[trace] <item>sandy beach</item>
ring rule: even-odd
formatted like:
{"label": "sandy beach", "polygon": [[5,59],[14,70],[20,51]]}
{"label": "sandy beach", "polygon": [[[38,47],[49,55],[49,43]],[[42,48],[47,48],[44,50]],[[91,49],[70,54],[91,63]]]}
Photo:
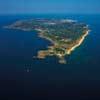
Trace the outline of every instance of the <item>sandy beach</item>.
{"label": "sandy beach", "polygon": [[79,44],[77,44],[67,51],[67,54],[70,55],[72,51],[73,51],[82,44],[86,36],[89,34],[90,30],[87,30],[86,32],[82,37],[78,43]]}

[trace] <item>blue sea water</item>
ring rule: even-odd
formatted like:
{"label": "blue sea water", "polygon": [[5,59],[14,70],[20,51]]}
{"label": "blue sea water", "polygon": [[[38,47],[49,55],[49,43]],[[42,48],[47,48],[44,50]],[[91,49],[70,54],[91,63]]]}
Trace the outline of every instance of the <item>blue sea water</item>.
{"label": "blue sea water", "polygon": [[[61,100],[65,99],[70,98],[70,100],[74,97],[80,98],[83,99],[91,98],[95,98],[100,96],[100,15],[70,15],[72,14],[67,15],[63,14],[65,15],[1,15],[0,18],[0,97],[4,98],[8,100],[8,98],[15,100],[14,98],[19,98],[16,100],[24,99],[31,100],[29,99],[36,100],[42,98],[44,99],[57,100],[51,97],[56,97]],[[46,47],[51,44],[49,41],[39,38],[36,32],[35,31],[31,32],[28,32],[17,30],[4,29],[3,26],[8,25],[18,20],[34,18],[65,18],[77,20],[80,22],[84,22],[84,23],[88,24],[91,31],[84,41],[81,46],[76,49],[70,56],[66,57],[67,63],[68,64],[63,65],[58,63],[58,59],[55,57],[48,57],[44,60],[34,59],[33,58],[37,53],[38,50],[44,49],[48,48]]]}

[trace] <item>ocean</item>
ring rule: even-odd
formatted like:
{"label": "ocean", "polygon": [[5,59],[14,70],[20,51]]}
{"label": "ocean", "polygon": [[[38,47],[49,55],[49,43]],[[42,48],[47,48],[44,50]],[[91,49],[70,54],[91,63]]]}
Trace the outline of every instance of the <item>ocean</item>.
{"label": "ocean", "polygon": [[[31,100],[45,99],[54,100],[58,99],[63,100],[73,100],[76,98],[80,100],[80,99],[97,98],[100,96],[100,44],[100,15],[92,14],[86,14],[82,15],[78,14],[68,14],[70,15],[64,14],[61,15],[57,14],[51,14],[53,15],[47,14],[41,15],[37,14],[39,15],[0,15],[0,98],[1,98],[8,100],[8,98],[15,100]],[[8,29],[4,29],[3,26],[9,25],[18,20],[28,19],[32,19],[30,18],[66,18],[76,20],[88,24],[91,31],[84,41],[79,47],[74,50],[70,56],[66,56],[67,64],[59,64],[58,62],[58,58],[54,57],[47,57],[46,59],[40,60],[32,57],[37,55],[37,51],[44,49],[46,49],[48,45],[52,44],[48,41],[44,39],[38,37],[38,35],[35,31],[27,32],[19,30]]]}

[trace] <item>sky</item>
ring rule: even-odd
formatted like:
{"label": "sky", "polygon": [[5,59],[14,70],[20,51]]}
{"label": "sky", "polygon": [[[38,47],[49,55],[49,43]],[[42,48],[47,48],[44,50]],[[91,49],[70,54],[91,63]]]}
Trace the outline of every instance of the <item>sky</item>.
{"label": "sky", "polygon": [[19,13],[23,14],[27,14],[42,13],[80,13],[78,14],[83,13],[88,13],[92,14],[90,13],[100,14],[100,0],[0,0],[0,14],[18,14],[16,13],[21,14]]}

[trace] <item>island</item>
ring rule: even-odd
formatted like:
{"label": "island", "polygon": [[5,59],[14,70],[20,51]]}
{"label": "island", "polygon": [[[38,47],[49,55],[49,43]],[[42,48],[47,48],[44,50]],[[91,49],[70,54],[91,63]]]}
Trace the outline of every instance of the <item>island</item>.
{"label": "island", "polygon": [[75,20],[65,19],[61,19],[47,18],[49,19],[45,18],[35,18],[33,19],[23,20],[17,21],[10,25],[3,27],[6,28],[13,29],[17,29],[25,31],[32,31],[34,30],[38,32],[39,37],[46,39],[52,43],[52,45],[49,45],[47,49],[46,50],[42,50],[38,51],[37,56],[37,58],[42,59],[43,59],[48,56],[57,56],[59,59],[59,63],[64,64],[66,63],[65,57],[66,55],[70,55],[72,51],[76,48],[81,45],[81,44],[84,40],[87,35],[88,35],[89,31],[89,27],[85,23],[81,23]]}

